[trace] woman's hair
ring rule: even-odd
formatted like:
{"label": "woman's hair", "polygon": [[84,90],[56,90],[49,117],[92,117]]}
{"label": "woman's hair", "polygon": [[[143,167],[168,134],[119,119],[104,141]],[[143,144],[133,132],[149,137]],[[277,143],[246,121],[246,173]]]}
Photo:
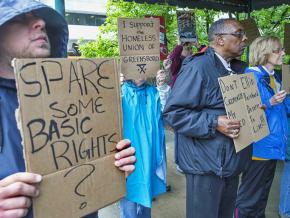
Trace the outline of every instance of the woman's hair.
{"label": "woman's hair", "polygon": [[250,65],[253,66],[263,65],[267,63],[268,61],[269,55],[279,48],[279,45],[281,48],[281,43],[280,39],[274,36],[262,36],[264,37],[259,37],[254,40],[250,46],[249,59]]}

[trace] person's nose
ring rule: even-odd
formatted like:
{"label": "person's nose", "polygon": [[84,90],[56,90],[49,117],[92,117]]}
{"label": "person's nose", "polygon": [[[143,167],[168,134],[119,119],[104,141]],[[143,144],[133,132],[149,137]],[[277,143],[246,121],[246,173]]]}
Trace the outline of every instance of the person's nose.
{"label": "person's nose", "polygon": [[247,34],[245,34],[242,39],[242,41],[247,41],[248,39],[246,35]]}
{"label": "person's nose", "polygon": [[285,53],[285,49],[283,48],[281,49],[282,53],[282,57],[283,56],[287,53]]}
{"label": "person's nose", "polygon": [[38,17],[34,17],[32,25],[33,29],[45,29],[46,24],[44,20],[43,19]]}

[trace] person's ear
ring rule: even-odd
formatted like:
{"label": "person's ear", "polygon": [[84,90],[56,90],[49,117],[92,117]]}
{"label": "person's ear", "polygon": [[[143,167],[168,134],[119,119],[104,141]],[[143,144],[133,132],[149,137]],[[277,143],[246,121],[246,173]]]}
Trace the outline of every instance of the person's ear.
{"label": "person's ear", "polygon": [[224,38],[223,36],[218,35],[216,38],[216,44],[220,46],[224,46],[225,43]]}

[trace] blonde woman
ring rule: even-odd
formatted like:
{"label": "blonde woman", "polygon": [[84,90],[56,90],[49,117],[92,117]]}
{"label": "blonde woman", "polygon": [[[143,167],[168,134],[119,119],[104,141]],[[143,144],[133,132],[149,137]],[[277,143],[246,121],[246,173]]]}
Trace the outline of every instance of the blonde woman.
{"label": "blonde woman", "polygon": [[284,90],[281,90],[281,80],[275,72],[274,70],[275,66],[282,65],[282,60],[285,53],[280,41],[277,37],[269,36],[257,38],[250,46],[250,63],[251,67],[246,70],[246,73],[253,73],[256,79],[258,87],[265,110],[267,121],[269,126],[270,134],[266,137],[258,141],[253,144],[253,153],[252,160],[247,169],[242,176],[242,181],[238,191],[236,205],[235,218],[242,218],[251,217],[260,218],[265,218],[265,210],[269,193],[275,172],[277,160],[285,160],[285,151],[287,143],[288,127],[287,118],[287,114],[290,110],[290,102]]}

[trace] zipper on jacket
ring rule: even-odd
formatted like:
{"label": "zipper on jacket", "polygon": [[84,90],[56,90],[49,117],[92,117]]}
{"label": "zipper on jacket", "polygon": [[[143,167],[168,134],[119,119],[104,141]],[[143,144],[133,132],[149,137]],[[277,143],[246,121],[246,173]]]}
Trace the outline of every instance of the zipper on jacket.
{"label": "zipper on jacket", "polygon": [[223,174],[223,167],[225,162],[226,154],[226,149],[225,145],[223,145],[221,153],[221,160],[220,175],[221,179],[223,177],[222,172]]}

